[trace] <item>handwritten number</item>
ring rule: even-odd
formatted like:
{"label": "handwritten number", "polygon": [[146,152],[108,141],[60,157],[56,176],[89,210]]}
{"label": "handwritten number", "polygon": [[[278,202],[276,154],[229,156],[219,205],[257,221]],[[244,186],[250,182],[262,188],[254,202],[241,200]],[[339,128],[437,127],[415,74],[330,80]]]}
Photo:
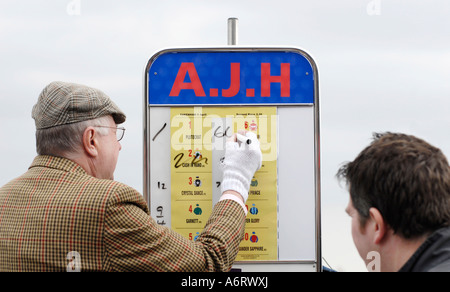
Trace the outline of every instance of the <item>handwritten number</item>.
{"label": "handwritten number", "polygon": [[162,130],[158,131],[158,133],[153,137],[152,141],[156,141],[155,140],[160,133],[166,128],[167,124],[166,122],[161,129]]}
{"label": "handwritten number", "polygon": [[231,134],[230,136],[228,132],[230,129],[230,127],[226,127],[228,128],[224,131],[226,132],[219,132],[220,129],[221,131],[221,126],[220,126],[215,130],[214,135],[215,137],[220,138],[227,137],[231,137]]}
{"label": "handwritten number", "polygon": [[167,188],[165,183],[158,182],[158,189],[161,189],[166,190]]}

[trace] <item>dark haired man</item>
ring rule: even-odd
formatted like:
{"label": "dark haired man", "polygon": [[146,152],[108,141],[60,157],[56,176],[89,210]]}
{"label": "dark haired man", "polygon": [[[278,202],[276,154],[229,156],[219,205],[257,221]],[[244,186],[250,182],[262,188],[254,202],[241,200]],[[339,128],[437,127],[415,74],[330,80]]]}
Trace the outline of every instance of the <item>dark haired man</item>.
{"label": "dark haired man", "polygon": [[352,237],[361,257],[369,264],[375,255],[379,255],[377,271],[386,272],[392,271],[409,272],[435,272],[450,271],[450,172],[448,161],[441,150],[416,137],[403,134],[385,133],[374,135],[374,141],[352,162],[346,164],[338,170],[337,177],[346,181],[350,194],[350,201],[346,211],[352,217]]}

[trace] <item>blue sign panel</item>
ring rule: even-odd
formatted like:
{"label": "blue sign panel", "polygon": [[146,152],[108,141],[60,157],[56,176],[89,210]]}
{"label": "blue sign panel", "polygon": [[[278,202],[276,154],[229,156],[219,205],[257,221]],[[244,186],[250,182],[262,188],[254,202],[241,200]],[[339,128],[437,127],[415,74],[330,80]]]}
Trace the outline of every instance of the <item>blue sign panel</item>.
{"label": "blue sign panel", "polygon": [[171,51],[163,52],[155,58],[148,69],[148,101],[150,105],[232,105],[309,104],[314,104],[314,70],[309,60],[297,51],[277,51],[264,50],[260,51]]}

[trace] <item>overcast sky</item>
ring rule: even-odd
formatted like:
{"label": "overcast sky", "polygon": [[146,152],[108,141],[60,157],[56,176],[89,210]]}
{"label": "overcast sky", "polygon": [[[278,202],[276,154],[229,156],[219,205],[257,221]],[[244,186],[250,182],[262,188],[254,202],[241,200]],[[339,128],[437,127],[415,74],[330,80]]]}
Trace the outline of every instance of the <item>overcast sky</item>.
{"label": "overcast sky", "polygon": [[365,267],[353,245],[350,232],[350,220],[344,212],[348,199],[347,191],[339,185],[334,176],[342,162],[353,160],[360,151],[370,143],[373,132],[387,131],[402,132],[423,138],[443,150],[450,157],[450,0],[274,0],[167,0],[163,1],[43,0],[0,0],[0,186],[26,171],[35,156],[34,122],[31,118],[31,110],[41,90],[49,83],[56,80],[86,84],[104,91],[127,113],[126,132],[115,178],[142,192],[142,102],[143,71],[150,57],[161,49],[183,47],[218,47],[227,45],[227,18],[239,17],[239,44],[245,46],[285,46],[302,48],[313,56],[319,68],[321,125],[322,217],[323,256],[332,267],[341,271],[364,271]]}

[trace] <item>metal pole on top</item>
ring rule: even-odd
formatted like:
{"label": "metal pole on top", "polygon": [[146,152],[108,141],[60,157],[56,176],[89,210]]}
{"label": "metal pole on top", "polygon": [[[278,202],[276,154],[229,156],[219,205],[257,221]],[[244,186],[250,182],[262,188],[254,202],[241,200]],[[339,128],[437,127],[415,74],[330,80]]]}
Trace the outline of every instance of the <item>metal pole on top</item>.
{"label": "metal pole on top", "polygon": [[232,46],[236,46],[238,42],[238,18],[229,18],[228,21],[228,45]]}

